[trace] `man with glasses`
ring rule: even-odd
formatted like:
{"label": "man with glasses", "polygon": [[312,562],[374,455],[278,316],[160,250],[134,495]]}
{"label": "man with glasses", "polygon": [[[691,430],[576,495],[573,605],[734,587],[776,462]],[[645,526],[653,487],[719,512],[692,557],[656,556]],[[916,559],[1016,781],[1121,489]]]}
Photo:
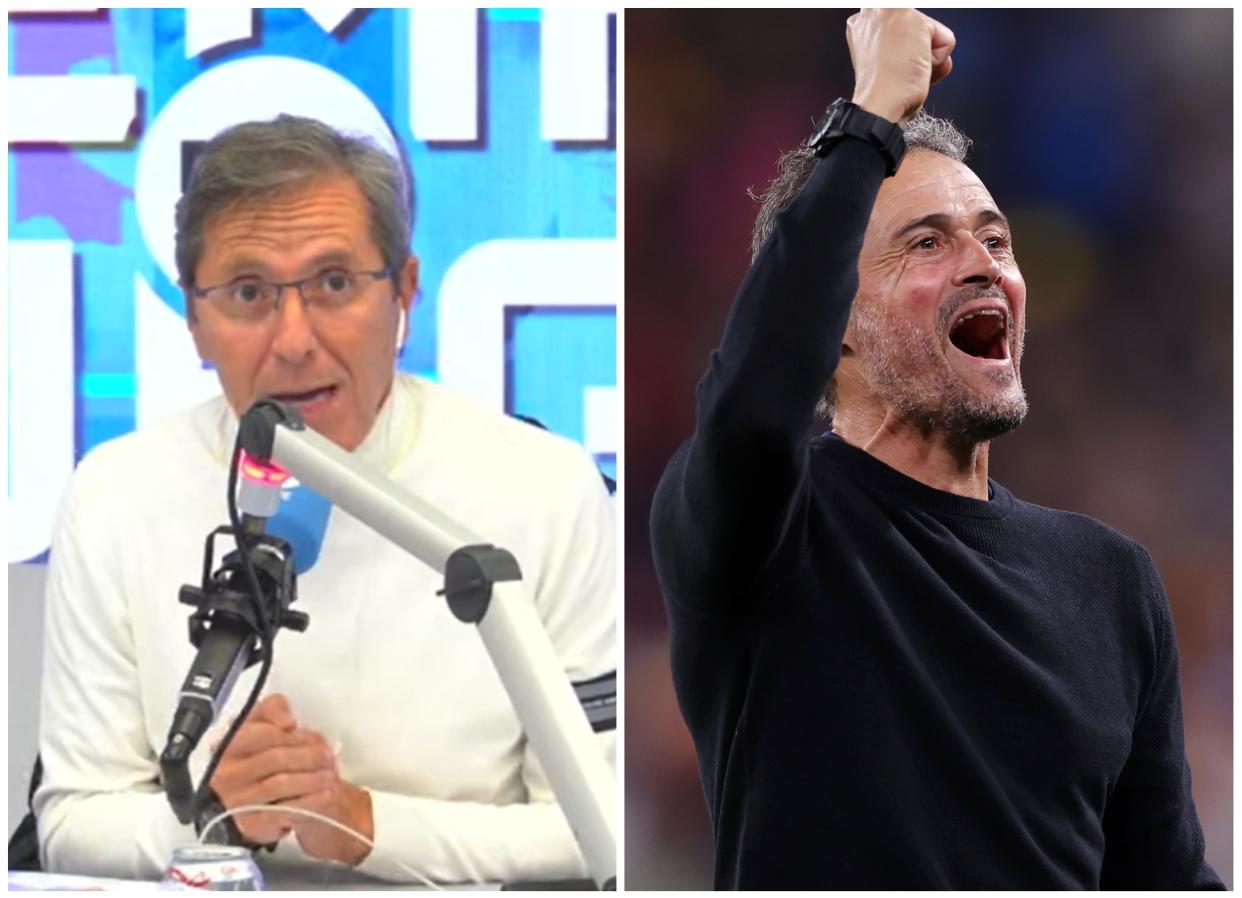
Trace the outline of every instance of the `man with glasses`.
{"label": "man with glasses", "polygon": [[[224,517],[226,478],[239,415],[261,398],[295,405],[309,426],[514,554],[569,678],[597,693],[614,683],[614,553],[611,511],[601,477],[580,447],[524,423],[478,408],[427,380],[393,371],[418,281],[418,260],[410,253],[412,190],[405,165],[367,140],[344,135],[314,120],[283,116],[230,128],[204,146],[177,211],[176,258],[194,346],[219,375],[223,397],[100,447],[81,462],[62,510],[50,557],[47,640],[40,746],[46,773],[35,800],[43,859],[49,869],[119,876],[152,876],[194,832],[176,822],[158,783],[158,761],[182,679],[193,657],[177,589],[197,576],[204,538]],[[317,858],[357,866],[365,873],[395,881],[420,876],[442,881],[567,878],[583,872],[577,847],[476,632],[454,620],[437,591],[438,575],[340,511],[332,516],[318,563],[300,579],[298,607],[310,615],[309,630],[280,639],[266,693],[239,730],[211,779],[215,810],[264,804],[272,810],[239,815],[223,837],[238,844],[269,847],[296,862]],[[190,764],[196,779],[229,722],[227,712]],[[285,809],[311,810],[363,834],[368,842]],[[605,751],[614,752],[610,721],[594,720]],[[235,713],[253,680],[243,677],[229,703]]]}

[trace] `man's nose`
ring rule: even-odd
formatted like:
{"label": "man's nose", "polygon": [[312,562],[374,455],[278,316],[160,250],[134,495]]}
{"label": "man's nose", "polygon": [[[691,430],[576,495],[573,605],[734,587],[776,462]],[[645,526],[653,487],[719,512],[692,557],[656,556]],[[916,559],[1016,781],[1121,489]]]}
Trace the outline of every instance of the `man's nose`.
{"label": "man's nose", "polygon": [[317,340],[307,313],[306,305],[296,287],[288,286],[283,289],[278,301],[278,307],[273,314],[275,318],[271,347],[272,351],[281,361],[291,365],[300,365],[312,356],[317,346]]}
{"label": "man's nose", "polygon": [[1002,273],[1001,266],[988,248],[972,234],[962,233],[959,237],[959,257],[958,266],[954,278],[954,284],[958,286],[991,286],[998,282]]}

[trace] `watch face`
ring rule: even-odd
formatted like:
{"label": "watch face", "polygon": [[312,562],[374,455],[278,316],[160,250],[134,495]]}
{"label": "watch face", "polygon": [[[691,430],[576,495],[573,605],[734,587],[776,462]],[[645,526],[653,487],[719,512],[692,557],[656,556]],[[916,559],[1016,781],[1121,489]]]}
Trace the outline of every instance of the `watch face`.
{"label": "watch face", "polygon": [[837,98],[827,109],[818,123],[808,142],[808,146],[818,155],[822,155],[821,151],[826,149],[825,141],[834,131],[838,131],[841,122],[849,108],[845,101]]}

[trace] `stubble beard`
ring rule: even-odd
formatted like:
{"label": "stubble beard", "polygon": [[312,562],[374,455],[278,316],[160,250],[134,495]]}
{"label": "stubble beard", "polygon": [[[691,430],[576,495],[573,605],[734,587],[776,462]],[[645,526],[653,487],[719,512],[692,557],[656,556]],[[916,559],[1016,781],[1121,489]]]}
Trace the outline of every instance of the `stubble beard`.
{"label": "stubble beard", "polygon": [[[1016,429],[1028,413],[1028,402],[1014,366],[988,371],[983,375],[997,387],[982,394],[969,386],[951,366],[945,353],[956,351],[950,346],[942,346],[938,337],[918,328],[913,323],[891,317],[879,302],[857,298],[851,315],[857,339],[861,366],[877,400],[896,414],[899,420],[920,430],[925,435],[940,433],[953,445],[967,450]],[[940,311],[936,334],[945,333],[953,311],[980,295],[975,291],[961,295]],[[1020,334],[1016,354],[1020,357],[1024,337]]]}

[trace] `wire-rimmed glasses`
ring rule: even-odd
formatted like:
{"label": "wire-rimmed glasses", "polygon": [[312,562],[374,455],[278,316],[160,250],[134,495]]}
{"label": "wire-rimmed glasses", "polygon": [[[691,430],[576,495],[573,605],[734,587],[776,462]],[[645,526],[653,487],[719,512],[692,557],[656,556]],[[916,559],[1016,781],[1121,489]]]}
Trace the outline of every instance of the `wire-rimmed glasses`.
{"label": "wire-rimmed glasses", "polygon": [[335,268],[325,270],[303,279],[287,282],[275,282],[252,276],[239,277],[228,283],[201,288],[193,287],[194,296],[208,300],[220,313],[234,320],[255,322],[264,320],[278,310],[285,288],[296,288],[306,309],[330,313],[341,310],[353,303],[364,291],[370,280],[377,280],[389,277],[392,272],[388,267],[372,271],[357,271]]}

